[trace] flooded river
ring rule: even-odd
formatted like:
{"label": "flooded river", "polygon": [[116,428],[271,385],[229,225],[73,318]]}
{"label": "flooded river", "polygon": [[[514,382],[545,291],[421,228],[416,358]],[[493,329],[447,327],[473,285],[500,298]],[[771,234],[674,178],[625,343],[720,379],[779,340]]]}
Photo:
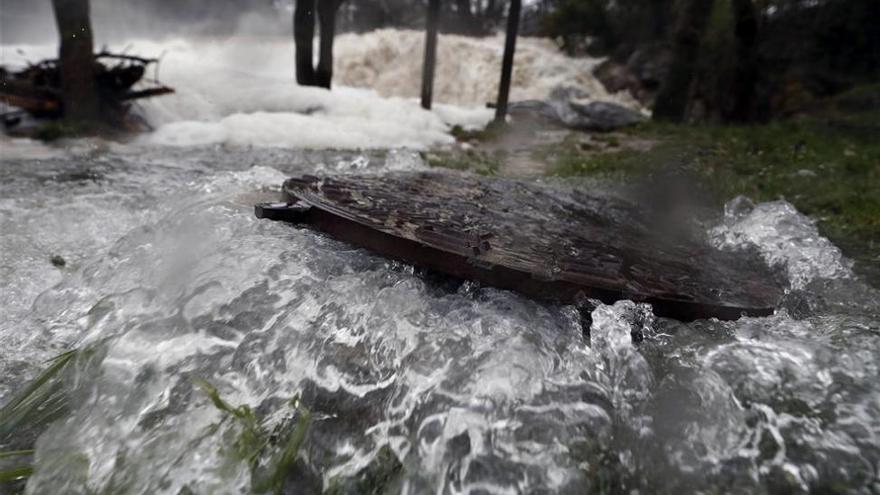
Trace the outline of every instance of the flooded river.
{"label": "flooded river", "polygon": [[[73,150],[19,149],[0,160],[0,403],[8,404],[55,357],[72,348],[79,351],[57,377],[66,400],[55,421],[40,429],[23,426],[0,438],[0,451],[28,447],[36,437],[33,474],[23,488],[27,493],[210,494],[255,492],[266,450],[295,434],[307,411],[310,420],[296,458],[280,483],[285,493],[345,492],[462,493],[880,493],[880,296],[852,274],[847,260],[787,203],[734,203],[708,232],[720,249],[757,249],[790,288],[776,315],[733,322],[699,321],[687,324],[652,317],[650,308],[625,301],[596,308],[587,330],[573,307],[540,304],[513,293],[443,280],[303,229],[254,218],[252,204],[275,194],[285,176],[301,173],[342,173],[423,168],[418,153],[301,152],[209,146],[162,148],[80,143]],[[265,434],[269,446],[248,457],[245,440],[251,429]],[[217,406],[211,386],[229,407],[249,406],[244,419]],[[634,345],[633,332],[645,338]]]}

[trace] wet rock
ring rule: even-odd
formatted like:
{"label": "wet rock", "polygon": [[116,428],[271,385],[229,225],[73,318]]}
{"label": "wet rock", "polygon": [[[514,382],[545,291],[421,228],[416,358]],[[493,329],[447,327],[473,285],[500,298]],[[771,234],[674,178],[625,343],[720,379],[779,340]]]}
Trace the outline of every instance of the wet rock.
{"label": "wet rock", "polygon": [[628,91],[634,97],[644,104],[647,104],[653,100],[653,94],[650,95],[639,79],[630,68],[623,64],[609,59],[597,66],[593,71],[593,75],[602,83],[606,90],[612,93],[616,93],[622,91]]}
{"label": "wet rock", "polygon": [[627,60],[626,66],[638,80],[644,88],[651,90],[657,90],[666,77],[672,60],[672,53],[666,45],[659,44],[637,48],[630,56]]}
{"label": "wet rock", "polygon": [[636,111],[618,104],[600,101],[597,101],[584,105],[577,103],[570,103],[571,108],[579,115],[580,119],[581,125],[587,128],[602,131],[609,131],[620,128],[634,125],[644,120],[644,116],[640,113]]}
{"label": "wet rock", "polygon": [[510,103],[510,114],[514,119],[539,120],[577,130],[606,132],[635,124],[644,120],[644,116],[636,111],[615,103],[598,101],[584,104],[574,102],[555,100],[543,101],[537,99]]}
{"label": "wet rock", "polygon": [[665,78],[671,61],[671,51],[664,45],[658,44],[641,47],[635,50],[624,63],[614,59],[610,59],[597,66],[593,71],[594,76],[602,83],[609,92],[627,91],[642,104],[649,107],[653,106],[657,91]]}

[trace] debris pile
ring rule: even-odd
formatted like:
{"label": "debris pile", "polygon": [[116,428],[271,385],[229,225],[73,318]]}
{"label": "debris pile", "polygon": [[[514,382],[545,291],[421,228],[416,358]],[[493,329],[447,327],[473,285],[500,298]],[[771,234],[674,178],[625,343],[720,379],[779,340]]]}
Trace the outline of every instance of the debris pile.
{"label": "debris pile", "polygon": [[[94,75],[98,93],[102,118],[111,124],[133,131],[149,128],[146,122],[130,113],[130,101],[173,93],[173,89],[158,82],[156,78],[145,79],[147,66],[158,63],[158,59],[148,58],[102,51],[94,55]],[[61,119],[64,115],[61,93],[61,82],[59,60],[48,59],[15,71],[0,66],[0,101],[6,108],[0,110],[3,124],[8,131],[18,126],[26,115],[39,119]]]}

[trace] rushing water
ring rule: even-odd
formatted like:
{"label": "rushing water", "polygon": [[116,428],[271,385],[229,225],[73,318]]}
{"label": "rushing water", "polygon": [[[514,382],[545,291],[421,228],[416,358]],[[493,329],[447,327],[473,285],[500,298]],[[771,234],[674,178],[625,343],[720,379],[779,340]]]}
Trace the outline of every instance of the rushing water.
{"label": "rushing water", "polygon": [[[39,158],[4,157],[0,165],[0,404],[5,403],[57,355],[70,348],[90,350],[64,371],[69,407],[36,441],[35,470],[25,489],[29,493],[243,493],[253,489],[252,471],[233,449],[243,427],[214,405],[196,379],[212,383],[229,405],[249,405],[263,428],[281,438],[304,409],[312,418],[305,440],[284,485],[288,493],[310,493],[333,487],[347,493],[373,489],[413,493],[670,492],[739,493],[880,493],[880,304],[877,292],[854,277],[841,253],[787,203],[734,202],[710,234],[720,249],[757,248],[792,286],[780,310],[772,317],[686,323],[654,318],[647,307],[623,301],[595,309],[588,338],[575,308],[540,304],[508,292],[445,281],[300,228],[254,219],[251,204],[274,193],[287,174],[419,168],[422,160],[410,152],[358,154],[210,148],[142,148],[91,143],[70,151],[40,151]],[[15,434],[0,449],[22,446]]]}

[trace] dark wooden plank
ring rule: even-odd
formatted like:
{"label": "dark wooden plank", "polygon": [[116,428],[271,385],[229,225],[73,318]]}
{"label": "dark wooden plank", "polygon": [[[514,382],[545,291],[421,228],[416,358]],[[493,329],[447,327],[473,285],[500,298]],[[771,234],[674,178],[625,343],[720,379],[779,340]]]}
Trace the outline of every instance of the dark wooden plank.
{"label": "dark wooden plank", "polygon": [[[623,298],[651,303],[656,314],[686,320],[711,317],[724,319],[771,314],[782,293],[760,261],[741,253],[720,252],[696,236],[668,235],[653,230],[649,214],[638,205],[615,196],[515,181],[433,172],[418,172],[387,175],[294,178],[284,182],[285,203],[298,204],[291,221],[307,223],[339,239],[418,266],[512,290],[540,299],[571,303],[584,296],[610,302]],[[258,210],[258,216],[276,219],[286,218],[268,210]]]}

